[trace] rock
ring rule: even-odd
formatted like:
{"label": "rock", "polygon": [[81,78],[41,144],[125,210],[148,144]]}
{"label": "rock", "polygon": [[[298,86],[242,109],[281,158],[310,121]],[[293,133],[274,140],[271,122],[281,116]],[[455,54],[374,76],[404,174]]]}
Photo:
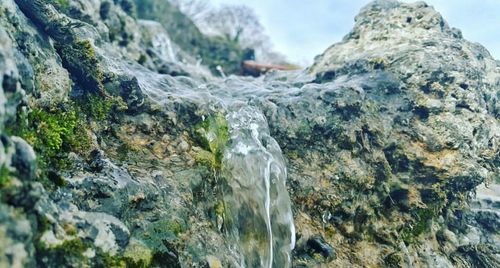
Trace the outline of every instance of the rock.
{"label": "rock", "polygon": [[[17,52],[9,35],[3,27],[4,23],[0,23],[0,267],[19,267],[33,266],[35,252],[33,241],[36,231],[32,227],[29,216],[20,209],[15,207],[16,198],[23,200],[25,183],[33,178],[35,167],[35,155],[32,148],[22,138],[8,136],[6,129],[13,129],[12,121],[15,121],[17,108],[25,101],[25,91],[21,88],[16,54]],[[0,15],[4,10],[4,6],[11,3],[1,2],[0,7]],[[23,180],[17,180],[19,176]]]}
{"label": "rock", "polygon": [[480,224],[482,228],[492,233],[499,233],[500,231],[500,214],[494,211],[477,211],[475,217],[476,222]]}
{"label": "rock", "polygon": [[125,250],[124,257],[129,260],[130,263],[137,266],[141,267],[148,267],[151,265],[153,256],[151,251],[144,243],[139,240],[132,238],[129,242]]}
{"label": "rock", "polygon": [[456,252],[451,255],[451,259],[452,259],[455,265],[465,267],[484,267],[491,268],[500,266],[500,260],[495,256],[499,254],[498,248],[490,245],[479,244],[474,246],[473,245],[463,246],[459,247]]}
{"label": "rock", "polygon": [[[304,72],[270,72],[260,79],[233,76],[223,79],[214,78],[208,71],[222,65],[226,73],[239,71],[242,49],[222,40],[203,36],[191,21],[168,2],[152,0],[120,1],[97,0],[53,1],[3,0],[0,5],[0,267],[42,266],[111,267],[117,266],[204,267],[239,266],[242,258],[230,235],[231,218],[243,217],[246,225],[271,231],[280,252],[290,253],[294,233],[302,234],[291,257],[295,267],[337,266],[342,267],[370,266],[460,267],[498,267],[498,201],[494,191],[480,188],[471,210],[465,205],[479,184],[499,180],[500,108],[498,97],[500,66],[481,45],[466,41],[458,30],[450,27],[436,10],[422,2],[410,4],[386,0],[376,0],[362,9],[351,32],[341,42],[330,47]],[[252,124],[241,124],[243,136],[237,143],[233,134],[209,153],[217,134],[200,139],[196,130],[216,114],[224,122],[228,113],[241,110],[260,117],[260,129],[271,130],[264,140]],[[248,167],[266,171],[271,185],[279,184],[279,194],[266,191],[265,184],[252,184],[260,190],[244,194],[233,178]],[[294,215],[270,212],[270,226],[262,212],[251,218],[243,216],[263,202],[290,204]],[[283,165],[255,166],[255,151],[263,152],[261,147],[273,147],[273,156]],[[227,199],[240,195],[256,201],[232,203],[246,206],[235,215],[226,215]],[[255,233],[250,228],[244,240],[250,252],[256,252],[257,240],[267,242],[266,231]],[[248,155],[238,165],[222,160],[229,147],[234,153]],[[13,128],[24,124],[37,122],[37,126],[12,137]],[[287,254],[281,254],[275,267],[292,266]],[[225,165],[202,165],[201,154],[205,152],[205,159],[213,159]],[[226,124],[219,124],[210,133],[222,133]],[[32,119],[41,109],[47,118]],[[63,118],[53,119],[57,111],[63,111]],[[250,138],[256,142],[254,147],[245,146]],[[199,67],[198,56],[207,67]],[[52,131],[40,134],[48,125]],[[94,140],[84,143],[86,134]],[[74,140],[67,137],[84,133]],[[92,113],[104,114],[98,120]],[[47,148],[55,152],[46,157]],[[251,227],[232,226],[232,230]],[[77,104],[92,99],[86,106]]]}
{"label": "rock", "polygon": [[309,238],[307,242],[307,246],[313,254],[318,253],[322,255],[325,259],[327,259],[332,260],[337,258],[336,253],[333,247],[327,243],[326,242],[321,236],[314,236],[310,238]]}
{"label": "rock", "polygon": [[20,215],[11,208],[0,203],[0,266],[21,268],[29,265],[33,265],[34,249],[33,245],[31,241],[33,238],[33,232],[31,228],[30,223],[25,217],[24,215]]}
{"label": "rock", "polygon": [[120,85],[121,90],[120,94],[127,105],[128,109],[126,110],[132,113],[140,113],[144,108],[145,102],[145,98],[136,78],[133,78],[129,81],[122,81]]}
{"label": "rock", "polygon": [[12,165],[16,168],[19,173],[20,178],[30,179],[34,178],[35,173],[36,169],[36,157],[35,153],[33,149],[27,142],[22,139],[18,137],[11,137],[12,140],[15,146],[15,153],[12,158]]}
{"label": "rock", "polygon": [[389,254],[384,258],[384,262],[387,267],[391,268],[395,268],[404,267],[404,258],[400,252],[394,252]]}
{"label": "rock", "polygon": [[210,255],[209,254],[206,258],[208,265],[209,268],[221,268],[223,267],[220,261],[217,257]]}

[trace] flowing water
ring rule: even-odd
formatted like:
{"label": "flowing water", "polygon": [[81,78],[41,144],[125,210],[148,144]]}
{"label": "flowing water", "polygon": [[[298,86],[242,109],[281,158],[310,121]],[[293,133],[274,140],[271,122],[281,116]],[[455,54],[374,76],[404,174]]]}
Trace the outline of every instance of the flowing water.
{"label": "flowing water", "polygon": [[174,106],[180,102],[193,104],[203,113],[213,114],[223,112],[229,128],[229,139],[223,155],[221,176],[218,180],[222,187],[224,206],[224,228],[230,248],[238,262],[235,266],[246,267],[291,267],[291,252],[295,245],[295,232],[290,200],[286,186],[287,171],[280,147],[270,135],[267,119],[258,108],[251,105],[253,98],[259,95],[266,95],[272,92],[286,90],[286,88],[269,89],[260,86],[262,82],[237,78],[221,79],[213,78],[206,84],[186,77],[173,77],[152,72],[137,64],[116,61],[116,57],[104,58],[114,72],[136,77],[143,92],[154,102],[163,107]]}
{"label": "flowing water", "polygon": [[226,180],[227,185],[224,189],[224,201],[227,206],[226,214],[230,223],[228,230],[231,239],[237,243],[237,251],[240,255],[240,263],[242,267],[290,267],[291,261],[291,252],[295,243],[295,233],[290,201],[285,184],[286,180],[286,168],[280,148],[276,141],[270,136],[268,126],[264,115],[255,108],[247,106],[234,108],[227,116],[229,124],[230,144],[226,150],[224,156],[223,175]]}

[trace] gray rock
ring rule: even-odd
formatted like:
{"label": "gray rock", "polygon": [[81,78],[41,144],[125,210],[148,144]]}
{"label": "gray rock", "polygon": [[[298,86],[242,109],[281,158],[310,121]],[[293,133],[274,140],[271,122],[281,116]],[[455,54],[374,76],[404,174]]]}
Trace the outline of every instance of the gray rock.
{"label": "gray rock", "polygon": [[18,137],[11,137],[12,140],[15,146],[15,153],[12,158],[12,163],[13,167],[15,167],[21,178],[30,179],[34,178],[36,169],[36,157],[35,153],[33,149],[27,142],[22,139]]}

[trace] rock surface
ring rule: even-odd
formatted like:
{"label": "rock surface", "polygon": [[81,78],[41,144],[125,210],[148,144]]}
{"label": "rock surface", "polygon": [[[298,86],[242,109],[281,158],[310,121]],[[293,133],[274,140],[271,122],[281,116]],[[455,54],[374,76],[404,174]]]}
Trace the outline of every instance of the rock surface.
{"label": "rock surface", "polygon": [[[2,0],[0,6],[0,267],[238,267],[242,261],[228,232],[234,218],[226,207],[228,193],[238,188],[225,168],[239,169],[223,155],[226,147],[242,152],[230,137],[223,139],[224,131],[220,123],[214,128],[218,134],[205,140],[197,133],[212,117],[227,121],[231,112],[249,106],[260,119],[266,139],[242,131],[241,137],[254,137],[256,142],[273,149],[272,156],[287,165],[287,192],[269,194],[271,202],[291,204],[297,241],[289,265],[301,267],[500,267],[498,187],[500,176],[500,66],[481,45],[468,42],[431,7],[422,2],[407,4],[386,0],[375,1],[362,9],[350,34],[316,58],[314,65],[302,72],[272,72],[261,78],[216,78],[209,73],[221,60],[232,65],[239,58],[228,48],[207,60],[208,68],[198,66],[195,59],[206,56],[211,47],[224,48],[217,40],[207,41],[183,15],[168,5],[156,10],[160,1],[56,0]],[[285,181],[281,167],[267,175],[270,183]],[[262,233],[246,229],[247,241],[267,241]],[[276,224],[270,236],[290,232],[290,224]],[[275,247],[290,246],[291,240],[274,240]],[[162,19],[162,10],[174,15]],[[191,33],[182,35],[184,25]],[[285,263],[285,252],[278,260]]]}

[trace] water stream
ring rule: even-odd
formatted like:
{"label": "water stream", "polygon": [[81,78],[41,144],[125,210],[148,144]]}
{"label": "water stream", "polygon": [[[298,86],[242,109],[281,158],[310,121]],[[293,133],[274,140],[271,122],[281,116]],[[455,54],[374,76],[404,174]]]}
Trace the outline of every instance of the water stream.
{"label": "water stream", "polygon": [[239,258],[241,267],[291,267],[291,252],[295,244],[295,233],[290,201],[285,184],[286,180],[286,166],[278,143],[270,136],[267,122],[264,116],[258,109],[249,106],[233,107],[227,116],[229,125],[230,143],[224,154],[223,174],[227,184],[224,188],[224,201],[227,206],[226,213],[229,222],[228,233],[232,240],[236,242],[236,251],[240,254]]}
{"label": "water stream", "polygon": [[[279,145],[270,135],[267,121],[260,109],[250,104],[256,96],[270,94],[269,88],[262,87],[262,81],[244,81],[237,78],[222,79],[214,78],[206,84],[186,77],[173,77],[152,72],[137,64],[117,61],[115,57],[104,58],[113,72],[136,77],[141,88],[151,101],[165,107],[175,105],[175,103],[191,103],[208,115],[223,112],[229,128],[229,140],[224,152],[220,183],[222,184],[223,197],[225,206],[224,229],[232,252],[240,267],[291,267],[291,252],[295,245],[295,232],[290,199],[285,185],[287,175],[285,162]],[[244,89],[243,84],[252,84]],[[286,88],[272,90],[275,91],[286,90]]]}

